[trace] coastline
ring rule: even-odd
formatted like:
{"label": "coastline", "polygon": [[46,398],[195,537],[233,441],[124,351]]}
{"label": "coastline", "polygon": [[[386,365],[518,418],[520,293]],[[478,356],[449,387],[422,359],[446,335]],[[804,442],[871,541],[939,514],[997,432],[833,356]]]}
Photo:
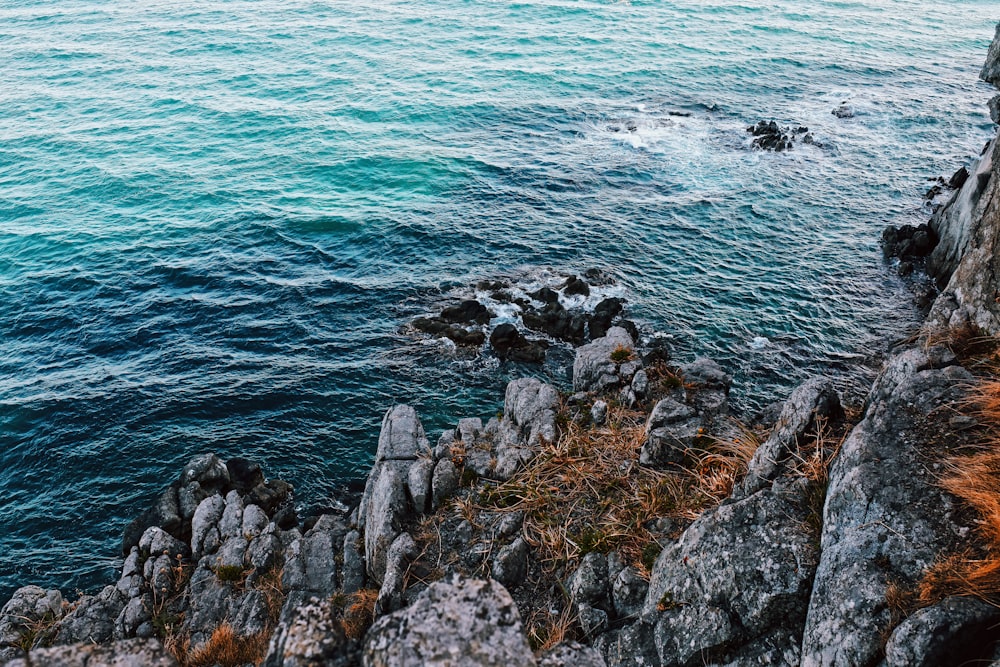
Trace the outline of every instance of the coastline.
{"label": "coastline", "polygon": [[[203,455],[188,464],[172,487],[126,532],[122,576],[98,594],[65,604],[58,592],[22,588],[0,613],[0,662],[7,664],[109,664],[128,655],[137,664],[171,664],[179,654],[190,664],[236,664],[208,654],[219,628],[227,626],[268,665],[363,664],[671,664],[941,664],[941,656],[997,659],[997,653],[968,656],[957,648],[994,651],[996,609],[967,596],[952,596],[902,616],[890,603],[892,587],[914,586],[940,555],[961,548],[975,524],[936,483],[932,460],[975,443],[984,426],[955,419],[954,410],[979,372],[958,334],[1000,335],[995,245],[1000,236],[997,140],[930,224],[941,241],[928,256],[929,271],[942,287],[919,339],[893,350],[854,425],[828,383],[812,380],[794,391],[722,494],[693,514],[673,516],[654,503],[662,523],[640,529],[663,550],[651,557],[629,543],[582,545],[583,532],[569,536],[570,551],[551,562],[535,553],[544,542],[532,523],[536,509],[505,485],[545,459],[564,463],[578,453],[557,449],[566,434],[615,427],[642,438],[634,463],[666,472],[707,462],[691,452],[712,451],[706,440],[731,443],[750,438],[728,421],[728,377],[715,363],[702,360],[684,366],[646,362],[631,332],[616,326],[576,350],[572,397],[536,380],[517,380],[507,387],[504,414],[489,420],[462,419],[432,447],[413,409],[396,406],[384,418],[376,461],[359,504],[352,512],[324,514],[300,525],[289,506],[291,488],[249,462]],[[561,607],[528,644],[537,589],[525,585],[547,578],[545,589]],[[1000,29],[982,76],[1000,84]],[[552,644],[562,613],[577,641]],[[441,573],[410,578],[431,553]]]}

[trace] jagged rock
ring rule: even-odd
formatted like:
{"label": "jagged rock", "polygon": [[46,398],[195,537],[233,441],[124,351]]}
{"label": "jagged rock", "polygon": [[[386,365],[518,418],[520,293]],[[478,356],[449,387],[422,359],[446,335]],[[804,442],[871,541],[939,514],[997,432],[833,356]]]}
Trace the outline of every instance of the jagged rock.
{"label": "jagged rock", "polygon": [[890,667],[948,667],[973,664],[987,664],[996,649],[996,643],[1000,636],[997,631],[997,623],[1000,619],[1000,611],[994,606],[977,599],[952,597],[946,599],[933,606],[917,611],[905,620],[894,630],[885,647],[885,666]]}
{"label": "jagged rock", "polygon": [[[244,499],[245,504],[253,504],[258,506],[281,527],[285,530],[293,526],[285,526],[280,515],[285,508],[291,507],[293,489],[292,485],[281,480],[270,480],[254,486]],[[290,518],[294,519],[294,512]]]}
{"label": "jagged rock", "polygon": [[817,570],[803,642],[803,664],[869,664],[881,651],[881,631],[891,620],[884,600],[889,580],[912,586],[943,550],[953,544],[962,531],[950,516],[951,504],[922,459],[918,447],[925,441],[921,430],[929,416],[962,398],[962,384],[972,382],[972,375],[954,363],[954,356],[948,350],[913,348],[891,358],[873,387],[864,418],[845,440],[831,470],[824,513],[820,563]]}
{"label": "jagged rock", "polygon": [[645,371],[640,369],[634,374],[631,385],[632,392],[639,398],[645,398],[649,391],[649,382],[648,377]]}
{"label": "jagged rock", "polygon": [[741,484],[743,495],[754,493],[776,478],[781,469],[781,464],[797,450],[802,440],[810,430],[815,428],[818,419],[834,419],[843,414],[839,397],[831,381],[826,378],[812,378],[795,389],[784,404],[778,420],[766,441],[759,446],[749,464],[746,476]]}
{"label": "jagged rock", "polygon": [[437,463],[433,470],[432,485],[432,494],[433,508],[437,509],[459,488],[460,478],[459,472],[453,462],[449,459],[443,459]]}
{"label": "jagged rock", "polygon": [[179,667],[174,659],[156,639],[133,639],[114,643],[107,645],[96,645],[84,643],[32,650],[28,656],[3,663],[3,667]]}
{"label": "jagged rock", "polygon": [[991,120],[995,123],[1000,124],[1000,95],[996,95],[989,100],[988,104]]}
{"label": "jagged rock", "polygon": [[630,618],[638,615],[642,610],[649,586],[649,582],[639,574],[634,567],[629,566],[622,569],[614,576],[612,587],[612,598],[614,612],[618,618]]}
{"label": "jagged rock", "polygon": [[347,530],[342,520],[338,517],[328,514],[320,517],[312,529],[291,544],[285,555],[285,563],[282,583],[285,590],[302,591],[314,596],[325,597],[332,595],[337,587],[337,568],[335,556]]}
{"label": "jagged rock", "polygon": [[979,75],[980,79],[997,87],[1000,88],[1000,23],[998,23],[995,36],[989,48],[984,65]]}
{"label": "jagged rock", "polygon": [[657,402],[647,419],[645,437],[640,454],[640,462],[645,465],[658,465],[681,464],[685,461],[687,452],[697,445],[698,439],[704,435],[703,421],[692,407],[668,397]]}
{"label": "jagged rock", "polygon": [[543,440],[554,443],[556,437],[555,424],[555,414],[559,401],[557,389],[532,378],[522,378],[509,383],[506,388],[505,397],[504,419],[519,428],[520,441],[530,447],[536,446]]}
{"label": "jagged rock", "polygon": [[234,457],[227,460],[225,464],[229,473],[230,481],[233,487],[243,495],[258,485],[264,483],[265,479],[259,464],[240,457]]}
{"label": "jagged rock", "polygon": [[196,510],[192,519],[191,528],[192,537],[191,542],[191,550],[196,559],[203,554],[215,553],[221,543],[220,534],[218,528],[218,523],[221,519],[225,508],[225,501],[220,495],[212,495],[201,502]]}
{"label": "jagged rock", "polygon": [[357,531],[351,531],[344,537],[342,573],[343,584],[342,589],[343,593],[349,595],[356,592],[364,586],[364,562],[359,547],[362,538]]}
{"label": "jagged rock", "polygon": [[245,558],[248,564],[258,572],[264,572],[269,570],[277,563],[284,546],[276,535],[277,527],[271,522],[260,535],[252,539],[247,547]]}
{"label": "jagged rock", "polygon": [[357,658],[348,651],[348,642],[340,622],[334,618],[331,601],[309,598],[300,605],[292,608],[285,614],[272,635],[264,667],[346,667],[357,664]]}
{"label": "jagged rock", "polygon": [[[0,650],[19,645],[23,637],[34,623],[49,620],[53,623],[63,616],[63,597],[57,589],[46,590],[37,586],[26,586],[17,590],[0,610]],[[39,633],[36,641],[45,640],[44,634]]]}
{"label": "jagged rock", "polygon": [[151,620],[152,602],[148,595],[143,594],[130,599],[115,620],[114,631],[114,638],[120,640],[134,637],[139,626]]}
{"label": "jagged rock", "polygon": [[604,337],[593,340],[592,342],[577,349],[573,367],[573,391],[591,391],[600,392],[620,385],[619,364],[611,358],[616,349],[632,349],[635,343],[630,333],[621,327],[611,327]]}
{"label": "jagged rock", "polygon": [[596,607],[607,608],[610,588],[607,557],[599,552],[591,552],[585,555],[577,569],[569,579],[568,588],[571,599],[578,604],[585,603]]}
{"label": "jagged rock", "polygon": [[393,542],[388,550],[386,568],[381,588],[375,606],[375,615],[380,616],[394,611],[402,607],[405,575],[409,561],[417,555],[418,551],[417,545],[408,533],[402,532]]}
{"label": "jagged rock", "polygon": [[699,358],[688,364],[682,365],[679,369],[689,390],[689,401],[699,413],[707,417],[712,418],[725,414],[728,410],[728,395],[731,382],[731,377],[713,360],[706,358]]}
{"label": "jagged rock", "polygon": [[210,493],[215,492],[222,492],[230,482],[229,470],[223,462],[214,454],[209,453],[197,456],[190,460],[184,467],[180,476],[181,487],[197,481],[203,490]]}
{"label": "jagged rock", "polygon": [[190,518],[190,513],[182,520],[178,494],[179,484],[175,483],[162,492],[151,508],[147,510],[128,525],[123,534],[122,543],[122,555],[126,556],[133,546],[137,546],[142,535],[148,528],[156,526],[181,539],[185,537],[184,533],[183,522]]}
{"label": "jagged rock", "polygon": [[721,657],[747,643],[788,628],[800,628],[804,622],[817,556],[812,537],[804,527],[805,486],[793,484],[787,488],[761,491],[741,501],[727,503],[705,513],[688,528],[677,542],[666,547],[655,562],[640,622],[651,627],[662,664],[685,664],[692,656]]}
{"label": "jagged rock", "polygon": [[831,113],[838,118],[845,119],[854,117],[855,113],[852,107],[851,107],[845,103],[840,105],[832,110]]}
{"label": "jagged rock", "polygon": [[504,323],[497,326],[490,335],[490,343],[497,356],[503,359],[528,363],[544,363],[548,342],[540,340],[530,340],[524,337],[513,324]]}
{"label": "jagged rock", "polygon": [[264,593],[259,590],[248,590],[236,608],[232,622],[232,626],[236,634],[241,637],[251,637],[266,630],[269,622],[269,613],[267,599]]}
{"label": "jagged rock", "polygon": [[407,484],[414,508],[417,513],[426,513],[430,507],[430,501],[432,497],[432,480],[435,470],[435,461],[430,456],[416,460],[409,468],[407,478]]}
{"label": "jagged rock", "polygon": [[589,336],[593,340],[606,336],[607,332],[611,327],[615,317],[621,314],[623,307],[623,300],[613,297],[605,299],[598,303],[588,323]]}
{"label": "jagged rock", "polygon": [[473,443],[479,437],[483,430],[482,420],[478,418],[464,418],[459,420],[456,430],[456,434],[458,439],[467,444]]}
{"label": "jagged rock", "polygon": [[606,663],[600,653],[594,648],[582,645],[576,642],[567,642],[558,645],[539,656],[538,667],[607,667]]}
{"label": "jagged rock", "polygon": [[609,615],[605,610],[594,607],[586,603],[580,603],[576,605],[576,616],[579,624],[584,633],[588,638],[592,638],[604,632],[608,629],[609,621]]}
{"label": "jagged rock", "polygon": [[498,539],[506,538],[512,536],[521,530],[523,523],[524,515],[523,511],[516,511],[502,515],[495,528],[494,533],[494,537]]}
{"label": "jagged rock", "polygon": [[511,543],[502,547],[494,558],[491,570],[492,577],[508,588],[514,588],[523,580],[527,572],[529,548],[527,543],[523,538],[519,537]]}
{"label": "jagged rock", "polygon": [[244,506],[243,500],[237,491],[233,490],[228,493],[225,498],[226,505],[218,526],[221,539],[226,540],[229,538],[242,535],[243,516]]}
{"label": "jagged rock", "polygon": [[242,527],[242,534],[251,540],[262,534],[268,526],[269,520],[267,514],[258,505],[250,504],[245,506],[243,514]]}
{"label": "jagged rock", "polygon": [[368,480],[358,513],[359,529],[364,529],[365,553],[368,575],[372,580],[381,583],[386,563],[386,554],[389,547],[402,530],[402,524],[413,512],[407,493],[407,480],[410,466],[420,457],[430,458],[431,452],[424,430],[414,409],[406,405],[399,405],[389,409],[383,419],[376,456],[376,461]]}
{"label": "jagged rock", "polygon": [[74,607],[56,626],[56,640],[58,644],[70,644],[79,642],[90,643],[106,643],[112,639],[114,631],[114,622],[124,606],[126,599],[115,586],[107,586],[97,595],[83,595]]}
{"label": "jagged rock", "polygon": [[594,425],[599,426],[604,425],[607,419],[608,409],[608,403],[602,400],[597,400],[593,405],[591,409],[591,419]]}
{"label": "jagged rock", "polygon": [[452,323],[474,323],[482,325],[486,324],[491,320],[489,311],[484,305],[472,299],[462,301],[462,302],[456,305],[445,307],[440,316],[442,320]]}
{"label": "jagged rock", "polygon": [[433,583],[408,607],[378,620],[369,631],[365,640],[363,663],[366,667],[408,667],[415,664],[430,667],[442,667],[460,664],[464,666],[534,666],[535,660],[524,634],[517,608],[509,593],[497,582],[454,577],[450,580]]}

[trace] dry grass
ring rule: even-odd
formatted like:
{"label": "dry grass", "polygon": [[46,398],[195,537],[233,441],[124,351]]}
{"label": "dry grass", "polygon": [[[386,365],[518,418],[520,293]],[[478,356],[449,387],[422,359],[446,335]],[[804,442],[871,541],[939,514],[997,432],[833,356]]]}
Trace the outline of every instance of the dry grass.
{"label": "dry grass", "polygon": [[544,652],[556,646],[572,636],[573,629],[577,619],[568,605],[557,615],[552,614],[550,610],[541,608],[536,608],[528,619],[527,624],[528,630],[527,634],[530,645],[537,652]]}
{"label": "dry grass", "polygon": [[345,609],[341,622],[346,636],[351,639],[360,639],[371,625],[374,619],[374,609],[379,593],[377,589],[361,589],[350,596],[350,602]]}
{"label": "dry grass", "polygon": [[229,623],[225,623],[214,630],[208,642],[203,646],[187,653],[182,660],[177,661],[184,667],[209,667],[216,665],[223,667],[238,667],[249,663],[256,665],[261,663],[266,656],[270,632],[266,631],[247,637],[238,635]]}
{"label": "dry grass", "polygon": [[660,471],[639,465],[639,452],[644,438],[645,414],[614,406],[609,412],[607,424],[601,427],[584,427],[567,420],[556,443],[546,444],[537,456],[506,483],[485,485],[474,507],[463,510],[498,512],[524,511],[523,534],[542,563],[551,567],[571,566],[588,552],[618,550],[626,560],[643,570],[644,552],[655,538],[646,525],[656,518],[667,517],[690,521],[728,496],[760,442],[749,431],[731,441],[721,442],[706,438],[705,449],[689,452],[694,464],[691,470]]}
{"label": "dry grass", "polygon": [[992,432],[987,438],[986,448],[970,455],[951,457],[945,461],[945,471],[940,481],[941,486],[956,497],[975,513],[978,542],[962,553],[944,556],[926,571],[917,588],[919,605],[925,606],[951,595],[972,596],[994,602],[1000,602],[1000,452],[997,448],[1000,425],[1000,381],[993,379],[980,383],[969,397],[967,407],[971,409],[981,422],[992,427]]}

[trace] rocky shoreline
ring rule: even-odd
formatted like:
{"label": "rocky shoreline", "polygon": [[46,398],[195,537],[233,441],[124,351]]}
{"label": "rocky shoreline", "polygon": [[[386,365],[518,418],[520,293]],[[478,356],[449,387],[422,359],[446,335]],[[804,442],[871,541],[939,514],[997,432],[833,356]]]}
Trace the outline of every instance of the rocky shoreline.
{"label": "rocky shoreline", "polygon": [[[71,603],[60,592],[26,585],[0,609],[0,665],[268,665],[442,665],[641,666],[650,665],[917,665],[1000,664],[1000,591],[951,589],[928,585],[928,573],[951,558],[991,558],[981,538],[983,520],[939,485],[946,458],[989,444],[995,426],[968,409],[970,391],[995,373],[1000,321],[1000,141],[994,140],[963,177],[950,179],[954,192],[924,228],[886,230],[886,256],[899,258],[901,274],[923,269],[939,288],[921,334],[893,349],[863,406],[844,406],[828,378],[803,383],[755,427],[739,424],[729,412],[727,373],[708,358],[675,366],[663,349],[644,349],[616,299],[605,299],[588,313],[574,313],[559,299],[588,292],[599,276],[571,277],[553,293],[540,291],[518,305],[535,332],[576,345],[572,395],[530,377],[509,383],[500,415],[461,419],[432,443],[411,406],[394,406],[384,417],[373,467],[362,496],[350,508],[300,520],[295,514],[290,483],[268,479],[254,462],[205,454],[192,460],[122,537],[123,566],[118,581]],[[481,345],[487,340],[481,308],[465,301],[412,325],[460,344]],[[497,353],[522,362],[545,358],[545,342],[500,326],[488,336]],[[1000,25],[980,77],[1000,88]],[[508,285],[484,285],[501,300]],[[1000,94],[989,103],[996,122]]]}

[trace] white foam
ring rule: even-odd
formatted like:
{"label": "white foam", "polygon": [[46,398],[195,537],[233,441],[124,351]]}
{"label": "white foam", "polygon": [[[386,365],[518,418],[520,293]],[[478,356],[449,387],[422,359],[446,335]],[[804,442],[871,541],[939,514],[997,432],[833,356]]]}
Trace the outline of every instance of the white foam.
{"label": "white foam", "polygon": [[767,338],[762,336],[758,336],[753,338],[751,342],[749,343],[749,347],[754,350],[760,350],[765,348],[770,345],[770,340]]}

